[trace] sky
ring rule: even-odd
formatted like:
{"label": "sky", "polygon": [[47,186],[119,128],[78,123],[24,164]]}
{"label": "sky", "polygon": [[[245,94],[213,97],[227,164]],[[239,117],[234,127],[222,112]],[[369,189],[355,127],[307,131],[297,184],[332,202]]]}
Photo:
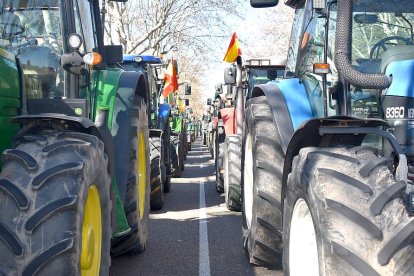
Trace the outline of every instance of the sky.
{"label": "sky", "polygon": [[[250,58],[271,58],[281,59],[286,57],[287,43],[291,27],[291,19],[294,11],[285,6],[281,3],[270,11],[265,9],[256,9],[251,7],[248,1],[243,1],[241,9],[243,11],[242,18],[234,17],[228,17],[228,24],[229,26],[227,35],[228,39],[223,41],[222,45],[217,45],[216,50],[217,61],[213,62],[208,65],[208,73],[205,77],[206,81],[206,88],[204,91],[204,98],[213,97],[215,92],[215,85],[218,83],[223,83],[224,68],[229,67],[230,64],[222,61],[228,47],[233,32],[237,33],[242,51],[242,56],[244,60]],[[270,22],[277,22],[279,17],[286,16],[280,12],[286,12],[287,10],[290,16],[289,20],[283,20],[281,28],[289,31],[283,34],[286,47],[282,47],[282,51],[277,52],[275,45],[263,45],[267,42],[276,40],[273,38],[263,41],[263,32],[271,29]],[[253,52],[260,52],[260,49],[272,54],[271,55],[259,56]],[[272,32],[272,37],[277,35]],[[276,18],[269,18],[269,16],[274,17]],[[271,51],[273,47],[275,50]],[[252,54],[255,56],[250,56]]]}

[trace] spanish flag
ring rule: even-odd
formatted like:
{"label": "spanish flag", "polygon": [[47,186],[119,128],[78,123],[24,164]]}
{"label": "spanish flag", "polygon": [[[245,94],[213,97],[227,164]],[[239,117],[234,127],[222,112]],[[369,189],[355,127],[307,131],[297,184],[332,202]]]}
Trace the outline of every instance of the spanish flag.
{"label": "spanish flag", "polygon": [[171,60],[167,68],[167,70],[164,77],[165,85],[164,83],[163,96],[164,98],[168,97],[169,94],[173,92],[178,90],[178,83],[177,79],[176,70],[174,66],[174,61],[172,57]]}
{"label": "spanish flag", "polygon": [[236,32],[233,33],[233,34],[229,45],[225,56],[223,60],[223,61],[227,62],[232,63],[236,61],[238,56],[242,55],[241,50],[239,45],[238,38]]}

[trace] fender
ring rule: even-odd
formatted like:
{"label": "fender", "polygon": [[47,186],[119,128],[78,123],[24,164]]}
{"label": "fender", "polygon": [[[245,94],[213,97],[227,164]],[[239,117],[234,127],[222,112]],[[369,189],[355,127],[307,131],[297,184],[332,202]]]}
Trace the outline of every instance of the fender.
{"label": "fender", "polygon": [[213,120],[212,124],[213,122],[212,128],[215,129],[217,128],[218,124],[218,118],[216,115],[213,119]]}
{"label": "fender", "polygon": [[169,119],[171,112],[171,105],[169,104],[164,103],[159,105],[159,115],[158,113],[159,121],[158,123],[159,125],[158,127],[161,129],[165,129],[165,126],[169,124]]}
{"label": "fender", "polygon": [[304,85],[297,79],[284,79],[284,80],[268,82],[268,83],[255,86],[252,92],[252,97],[265,96],[270,107],[281,145],[285,154],[295,130],[304,122],[314,117],[306,91]]}
{"label": "fender", "polygon": [[[131,106],[132,97],[139,96],[145,99],[147,91],[145,76],[141,73],[135,72],[121,72],[115,95],[110,95],[112,91],[107,96],[107,98],[112,97],[109,107],[112,111],[108,113],[113,115],[108,122],[108,126],[113,137],[114,148],[115,174],[114,174],[119,191],[120,198],[124,203],[126,193],[129,166],[125,166],[129,161],[129,144],[130,130],[129,126],[130,122],[130,113],[134,111]],[[150,116],[148,112],[148,105],[146,105],[147,115]]]}
{"label": "fender", "polygon": [[104,116],[97,116],[96,125],[88,118],[63,115],[63,114],[53,114],[23,115],[14,117],[11,121],[15,123],[20,123],[24,127],[16,134],[15,139],[38,129],[54,127],[56,129],[63,129],[66,131],[74,131],[96,136],[104,142],[104,150],[108,157],[108,171],[111,176],[113,176],[115,172],[115,163],[113,141],[112,136],[105,122],[108,115],[106,111]]}
{"label": "fender", "polygon": [[223,108],[219,110],[219,119],[220,117],[224,125],[225,133],[226,135],[230,135],[235,133],[234,125],[234,121],[235,117],[234,116],[235,109],[234,107],[231,107],[227,108]]}
{"label": "fender", "polygon": [[282,205],[285,194],[288,176],[292,170],[292,166],[293,158],[298,155],[301,149],[307,147],[330,147],[344,145],[348,145],[359,146],[368,132],[386,138],[391,144],[398,156],[403,153],[397,141],[388,131],[380,129],[379,127],[390,128],[386,121],[379,119],[363,119],[345,116],[336,116],[325,118],[317,118],[309,120],[299,127],[293,135],[288,147],[284,163],[282,183]]}

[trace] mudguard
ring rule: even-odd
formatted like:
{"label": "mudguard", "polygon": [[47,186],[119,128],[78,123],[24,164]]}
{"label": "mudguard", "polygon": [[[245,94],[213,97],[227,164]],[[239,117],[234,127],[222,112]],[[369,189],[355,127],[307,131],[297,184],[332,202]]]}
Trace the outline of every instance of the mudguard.
{"label": "mudguard", "polygon": [[[112,112],[112,117],[110,117],[109,126],[111,133],[113,137],[115,162],[115,177],[122,202],[125,200],[128,172],[129,168],[123,164],[128,164],[129,158],[129,147],[128,140],[130,136],[129,119],[129,113],[132,112],[130,102],[131,104],[131,98],[135,95],[145,98],[147,93],[146,82],[144,75],[136,72],[122,72],[120,76],[115,96],[113,95],[114,100],[108,101],[112,104],[109,107]],[[108,98],[113,96],[111,95],[107,95]]]}
{"label": "mudguard", "polygon": [[[108,171],[110,175],[114,175],[115,169],[115,160],[114,155],[113,140],[111,135],[109,135],[109,129],[101,122],[97,122],[94,124],[90,119],[82,117],[69,116],[61,114],[50,114],[26,115],[17,116],[12,119],[12,122],[22,124],[22,129],[16,134],[15,139],[16,139],[29,133],[36,128],[41,128],[43,123],[47,128],[54,125],[58,128],[64,126],[66,130],[70,130],[96,136],[104,142],[104,147],[105,151],[108,156]],[[102,120],[106,118],[100,117]]]}
{"label": "mudguard", "polygon": [[226,135],[230,135],[235,133],[235,128],[234,115],[235,109],[234,107],[231,107],[227,108],[223,108],[219,110],[219,117],[222,121],[224,125],[225,133]]}
{"label": "mudguard", "polygon": [[[283,168],[282,191],[282,204],[285,194],[288,176],[292,170],[292,166],[293,158],[298,155],[301,149],[307,147],[325,147],[349,145],[360,146],[367,132],[385,137],[393,144],[397,154],[401,154],[401,149],[398,144],[398,141],[388,132],[379,128],[379,127],[390,128],[386,121],[379,119],[358,118],[345,116],[336,116],[334,117],[312,119],[307,121],[298,128],[293,135],[287,149],[286,155]],[[333,133],[322,133],[327,129],[332,129]],[[340,133],[341,131],[348,130],[352,131],[349,133]],[[336,129],[338,133],[335,133],[335,127]],[[359,133],[362,135],[355,135]]]}
{"label": "mudguard", "polygon": [[283,151],[286,153],[289,144],[295,130],[299,128],[301,124],[310,119],[314,118],[314,117],[304,85],[297,79],[283,79],[285,80],[274,81],[255,86],[252,93],[253,97],[265,96],[270,107],[280,140]]}
{"label": "mudguard", "polygon": [[213,129],[216,129],[218,125],[218,118],[216,115],[213,119],[212,126]]}
{"label": "mudguard", "polygon": [[169,124],[169,117],[171,113],[171,105],[169,104],[164,103],[159,105],[159,115],[158,113],[159,121],[159,129],[165,129],[165,126]]}

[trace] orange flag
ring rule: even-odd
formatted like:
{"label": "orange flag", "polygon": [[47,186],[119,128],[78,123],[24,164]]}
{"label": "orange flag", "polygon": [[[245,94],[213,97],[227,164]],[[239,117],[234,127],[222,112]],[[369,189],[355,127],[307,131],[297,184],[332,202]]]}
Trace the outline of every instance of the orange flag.
{"label": "orange flag", "polygon": [[233,33],[233,34],[229,45],[225,56],[223,60],[223,61],[231,63],[235,62],[237,59],[237,57],[241,55],[241,49],[239,45],[238,38],[236,32]]}
{"label": "orange flag", "polygon": [[164,78],[165,83],[163,91],[163,96],[164,98],[168,97],[168,95],[177,90],[178,90],[178,83],[177,79],[176,70],[174,66],[174,61],[172,57],[171,60],[167,68]]}

